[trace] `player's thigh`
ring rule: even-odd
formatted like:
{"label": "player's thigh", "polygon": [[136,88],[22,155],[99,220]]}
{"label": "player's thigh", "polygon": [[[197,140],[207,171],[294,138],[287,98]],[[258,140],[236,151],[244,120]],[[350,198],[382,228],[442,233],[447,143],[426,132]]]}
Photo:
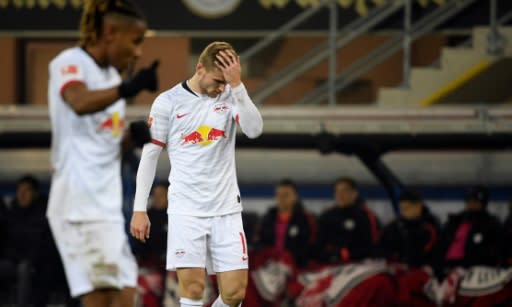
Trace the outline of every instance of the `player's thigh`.
{"label": "player's thigh", "polygon": [[81,302],[83,307],[110,307],[112,302],[118,294],[118,290],[108,290],[98,289],[100,290],[95,290],[86,294],[81,297]]}
{"label": "player's thigh", "polygon": [[247,269],[248,269],[248,255],[246,239],[240,212],[213,218],[212,230],[209,245],[209,250],[214,271],[216,273]]}
{"label": "player's thigh", "polygon": [[180,268],[205,268],[207,263],[207,237],[210,230],[209,219],[189,216],[175,215],[169,214],[168,228],[167,261],[167,270],[176,270]]}
{"label": "player's thigh", "polygon": [[248,269],[240,269],[242,270],[237,270],[222,272],[217,273],[217,281],[219,286],[219,290],[222,295],[233,295],[242,291],[244,293],[247,286],[248,280]]}

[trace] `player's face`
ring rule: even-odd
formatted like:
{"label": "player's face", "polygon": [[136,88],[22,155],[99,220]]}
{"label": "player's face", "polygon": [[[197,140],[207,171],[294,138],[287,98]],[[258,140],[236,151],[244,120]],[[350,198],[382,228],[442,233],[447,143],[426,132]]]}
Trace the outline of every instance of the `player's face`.
{"label": "player's face", "polygon": [[128,25],[119,25],[112,37],[107,51],[110,64],[121,72],[133,66],[138,58],[142,55],[142,50],[141,46],[144,38],[145,31],[147,30],[147,24],[143,21],[138,20]]}
{"label": "player's face", "polygon": [[293,208],[293,207],[296,203],[298,199],[298,197],[295,191],[292,187],[283,185],[284,186],[278,186],[276,189],[275,193],[276,203],[279,210],[287,211]]}
{"label": "player's face", "polygon": [[335,200],[338,205],[342,207],[347,207],[355,203],[356,200],[358,196],[358,194],[357,190],[353,189],[350,185],[344,182],[341,182],[336,185],[335,190]]}
{"label": "player's face", "polygon": [[199,81],[199,85],[202,94],[205,94],[213,98],[218,96],[224,91],[226,83],[224,76],[221,70],[217,68],[208,71],[202,66],[198,69],[198,73],[200,77]]}

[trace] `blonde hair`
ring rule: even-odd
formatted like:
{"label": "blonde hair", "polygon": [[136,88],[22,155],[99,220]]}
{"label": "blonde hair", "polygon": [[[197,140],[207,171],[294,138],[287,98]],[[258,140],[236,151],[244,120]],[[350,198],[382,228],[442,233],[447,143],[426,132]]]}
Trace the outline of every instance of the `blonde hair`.
{"label": "blonde hair", "polygon": [[209,44],[202,52],[199,57],[198,62],[204,66],[207,71],[211,71],[216,67],[215,62],[217,54],[221,51],[226,50],[231,50],[236,56],[237,54],[235,50],[232,45],[226,42],[216,41]]}
{"label": "blonde hair", "polygon": [[104,17],[108,15],[114,15],[132,18],[136,20],[146,20],[142,13],[131,0],[88,0],[84,5],[84,7],[80,23],[80,39],[79,43],[83,47],[87,45],[94,44],[98,41],[104,21]]}

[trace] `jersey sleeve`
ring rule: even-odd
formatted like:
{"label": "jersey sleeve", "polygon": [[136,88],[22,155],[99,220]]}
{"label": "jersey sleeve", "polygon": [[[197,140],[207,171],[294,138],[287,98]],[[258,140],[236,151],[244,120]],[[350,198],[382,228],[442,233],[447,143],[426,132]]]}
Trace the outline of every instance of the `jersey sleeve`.
{"label": "jersey sleeve", "polygon": [[233,110],[232,114],[235,121],[239,124],[241,129],[244,134],[250,138],[255,138],[261,135],[263,127],[263,122],[262,117],[259,111],[249,96],[245,87],[243,83],[236,87],[237,88],[232,88],[231,91],[234,101]]}
{"label": "jersey sleeve", "polygon": [[165,148],[171,123],[170,115],[171,113],[171,101],[164,95],[166,94],[162,94],[157,97],[152,106],[148,120],[148,125],[150,129],[152,139],[151,142],[152,143]]}
{"label": "jersey sleeve", "polygon": [[58,59],[50,66],[50,74],[53,79],[58,90],[61,96],[66,89],[70,86],[77,83],[81,83],[85,84],[85,71],[84,66],[80,60],[74,57],[70,56],[66,56]]}

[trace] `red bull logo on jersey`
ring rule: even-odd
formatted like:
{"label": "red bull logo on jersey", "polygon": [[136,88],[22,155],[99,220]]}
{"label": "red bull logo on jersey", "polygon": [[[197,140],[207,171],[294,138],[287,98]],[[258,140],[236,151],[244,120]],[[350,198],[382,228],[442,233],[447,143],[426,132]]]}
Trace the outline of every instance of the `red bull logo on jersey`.
{"label": "red bull logo on jersey", "polygon": [[191,144],[198,144],[202,146],[206,146],[222,138],[226,137],[224,130],[217,129],[206,125],[202,125],[192,132],[183,136],[183,140],[182,145]]}
{"label": "red bull logo on jersey", "polygon": [[124,119],[120,116],[119,112],[114,112],[111,116],[102,122],[99,126],[97,130],[98,132],[106,130],[110,130],[112,135],[112,136],[117,137],[121,135],[122,128],[123,130],[124,128]]}

